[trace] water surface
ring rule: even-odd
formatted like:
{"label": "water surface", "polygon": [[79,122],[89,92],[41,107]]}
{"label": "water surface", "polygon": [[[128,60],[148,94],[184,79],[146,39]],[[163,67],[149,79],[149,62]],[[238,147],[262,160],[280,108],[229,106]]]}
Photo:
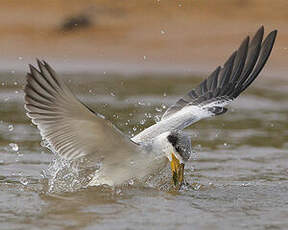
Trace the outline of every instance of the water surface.
{"label": "water surface", "polygon": [[[54,193],[47,193],[47,182],[42,170],[47,169],[54,155],[40,145],[41,138],[38,131],[25,115],[23,107],[23,93],[24,79],[22,74],[8,73],[1,73],[0,78],[0,192],[0,229],[47,229],[51,230],[66,229],[181,229],[288,229],[288,223],[288,149],[288,101],[288,81],[259,78],[249,90],[230,106],[230,110],[224,115],[200,122],[186,130],[191,136],[195,153],[186,166],[185,177],[188,184],[177,193],[164,191],[150,185],[130,186],[114,190],[104,187],[83,189],[74,192]],[[131,136],[157,121],[164,110],[180,96],[201,81],[203,76],[145,74],[134,77],[113,73],[89,74],[80,73],[73,75],[64,74],[65,80],[74,93],[84,102],[117,125],[124,133]]]}

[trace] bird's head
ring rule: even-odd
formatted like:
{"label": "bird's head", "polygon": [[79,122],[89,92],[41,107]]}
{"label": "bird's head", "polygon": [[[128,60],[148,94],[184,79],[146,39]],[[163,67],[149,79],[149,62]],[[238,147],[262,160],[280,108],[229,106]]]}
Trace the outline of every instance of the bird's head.
{"label": "bird's head", "polygon": [[176,189],[180,188],[182,184],[184,175],[184,170],[185,162],[187,162],[191,155],[192,151],[191,144],[191,140],[189,136],[180,131],[170,131],[172,132],[167,132],[163,133],[156,138],[156,142],[158,147],[158,150],[164,153],[169,160],[171,165],[172,175],[172,180],[174,185]]}

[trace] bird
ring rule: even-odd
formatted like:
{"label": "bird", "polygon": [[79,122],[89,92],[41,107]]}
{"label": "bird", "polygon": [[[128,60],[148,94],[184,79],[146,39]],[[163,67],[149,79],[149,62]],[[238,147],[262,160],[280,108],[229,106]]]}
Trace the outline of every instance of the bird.
{"label": "bird", "polygon": [[96,167],[88,186],[108,185],[113,186],[124,184],[131,179],[140,179],[152,174],[157,175],[160,169],[170,164],[172,176],[171,183],[175,189],[179,190],[184,180],[184,168],[192,153],[191,138],[183,130],[187,127],[203,119],[224,114],[228,110],[226,106],[239,96],[257,77],[268,59],[272,50],[278,30],[273,30],[263,39],[265,27],[261,26],[251,40],[249,36],[244,39],[238,49],[232,53],[223,66],[219,66],[203,81],[168,108],[164,113],[160,121],[143,130],[132,138],[125,135],[114,125],[102,115],[94,111],[75,97],[73,93],[50,65],[45,61],[37,60],[38,68],[30,65],[26,78],[24,106],[26,110],[26,114],[39,129],[42,139],[46,141],[53,152],[62,159],[67,160],[74,167],[79,169]]}

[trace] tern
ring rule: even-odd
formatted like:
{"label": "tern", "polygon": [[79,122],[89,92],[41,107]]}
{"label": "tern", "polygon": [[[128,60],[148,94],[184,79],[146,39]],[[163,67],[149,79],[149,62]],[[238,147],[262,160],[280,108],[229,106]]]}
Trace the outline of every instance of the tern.
{"label": "tern", "polygon": [[255,80],[264,66],[271,52],[278,30],[271,31],[264,40],[264,27],[262,26],[251,39],[247,36],[236,51],[228,58],[223,67],[219,66],[203,81],[166,110],[159,122],[149,127],[130,139],[120,131],[108,120],[79,101],[47,62],[37,60],[38,69],[30,64],[30,71],[27,75],[27,83],[24,90],[25,94],[25,107],[27,115],[38,128],[42,137],[49,145],[53,152],[62,158],[72,163],[73,167],[86,168],[97,165],[98,167],[89,183],[90,186],[102,185],[106,184],[112,186],[121,185],[134,178],[139,179],[144,178],[149,175],[164,167],[170,162],[172,174],[172,183],[176,189],[180,189],[184,175],[184,167],[192,152],[191,139],[181,130],[202,119],[223,114],[227,111],[226,106],[236,98]]}

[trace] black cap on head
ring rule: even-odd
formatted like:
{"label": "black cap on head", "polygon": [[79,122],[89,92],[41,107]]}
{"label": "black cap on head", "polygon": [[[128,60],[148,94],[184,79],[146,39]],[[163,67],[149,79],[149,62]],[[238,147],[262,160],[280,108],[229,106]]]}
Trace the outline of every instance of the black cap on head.
{"label": "black cap on head", "polygon": [[174,148],[178,142],[178,138],[177,133],[172,133],[168,135],[167,138],[169,142],[173,145]]}
{"label": "black cap on head", "polygon": [[187,161],[190,157],[192,151],[191,146],[191,142],[190,137],[179,131],[178,132],[174,131],[175,132],[171,132],[167,137],[167,140],[170,142],[177,152],[182,158],[185,161]]}

